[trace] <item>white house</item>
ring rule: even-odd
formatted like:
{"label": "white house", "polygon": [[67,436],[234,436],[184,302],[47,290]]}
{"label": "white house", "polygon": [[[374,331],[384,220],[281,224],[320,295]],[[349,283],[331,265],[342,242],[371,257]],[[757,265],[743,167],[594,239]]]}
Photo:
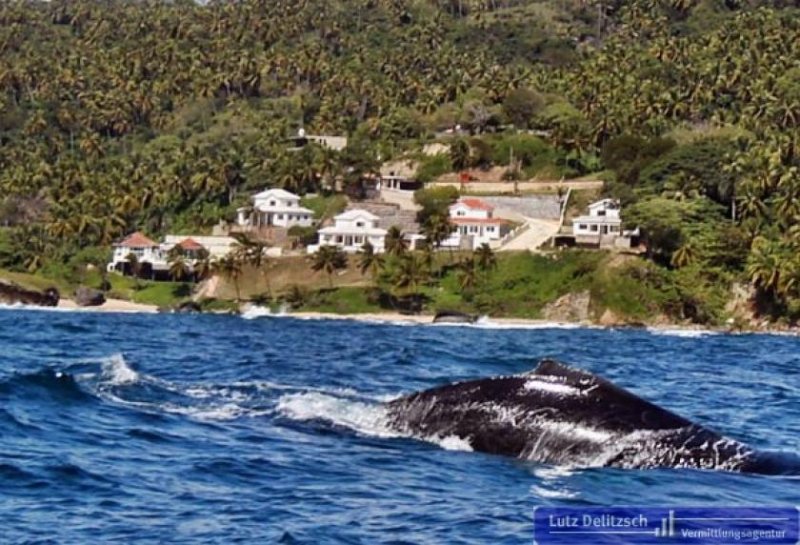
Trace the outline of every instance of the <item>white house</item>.
{"label": "white house", "polygon": [[131,254],[136,255],[140,275],[158,280],[169,280],[170,256],[172,250],[178,247],[182,250],[183,259],[191,273],[197,260],[207,257],[214,258],[223,257],[232,251],[237,243],[235,239],[225,236],[200,236],[166,235],[163,243],[158,243],[150,239],[140,232],[135,232],[113,246],[112,260],[106,265],[109,272],[115,271],[125,274],[132,274],[131,264],[128,258]]}
{"label": "white house", "polygon": [[493,217],[494,207],[479,198],[462,198],[449,207],[450,222],[455,225],[456,229],[442,244],[443,247],[473,250],[485,243],[490,244],[501,239],[509,230],[509,223],[505,220]]}
{"label": "white house", "polygon": [[638,229],[623,231],[619,201],[607,198],[590,204],[588,215],[583,215],[573,219],[573,243],[577,245],[601,248],[614,248],[627,249],[637,246],[640,234]]}
{"label": "white house", "polygon": [[227,236],[217,236],[195,235],[190,236],[182,235],[175,235],[167,234],[161,246],[163,254],[166,256],[173,247],[180,246],[187,253],[190,258],[194,256],[192,250],[200,250],[201,248],[207,252],[209,257],[218,258],[228,255],[234,248],[237,242],[234,238]]}
{"label": "white house", "polygon": [[278,227],[289,228],[296,225],[305,226],[311,226],[313,222],[314,211],[300,206],[300,197],[282,189],[268,189],[253,196],[253,207],[244,207],[237,209],[237,224],[242,227]]}
{"label": "white house", "polygon": [[385,249],[385,238],[387,234],[387,230],[378,227],[379,217],[365,210],[357,209],[352,209],[334,217],[334,225],[319,229],[319,244],[308,246],[309,253],[314,253],[322,246],[337,246],[347,253],[354,253],[360,250],[367,241],[372,245],[376,253],[382,253]]}
{"label": "white house", "polygon": [[578,240],[578,237],[591,237],[599,239],[602,235],[619,235],[621,232],[621,227],[622,221],[620,217],[620,208],[619,201],[608,198],[593,203],[588,206],[588,215],[583,215],[573,219],[573,234]]}
{"label": "white house", "polygon": [[106,267],[109,272],[116,270],[124,273],[130,265],[128,259],[130,255],[136,256],[137,262],[141,264],[148,263],[152,269],[158,268],[166,268],[166,254],[164,253],[160,244],[153,241],[142,233],[137,231],[131,234],[119,242],[114,244],[112,258]]}
{"label": "white house", "polygon": [[388,175],[381,175],[377,183],[377,189],[380,191],[398,191],[413,192],[423,187],[421,183],[416,180],[407,177],[390,174]]}
{"label": "white house", "polygon": [[348,140],[346,136],[322,135],[312,135],[306,134],[305,130],[301,128],[296,136],[288,140],[291,144],[290,151],[296,151],[301,149],[309,144],[314,144],[336,151],[341,151],[347,147]]}

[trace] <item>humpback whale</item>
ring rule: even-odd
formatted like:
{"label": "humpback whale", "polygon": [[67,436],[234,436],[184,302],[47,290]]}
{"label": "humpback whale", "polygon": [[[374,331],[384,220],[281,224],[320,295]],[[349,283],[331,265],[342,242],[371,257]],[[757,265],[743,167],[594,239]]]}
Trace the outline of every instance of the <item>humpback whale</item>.
{"label": "humpback whale", "polygon": [[611,467],[644,469],[664,467],[706,469],[766,473],[786,473],[785,464],[774,455],[760,454],[750,447],[688,420],[643,399],[597,375],[547,359],[540,361],[534,371],[518,375],[482,379],[451,384],[401,397],[386,404],[389,426],[399,432],[417,437],[456,437],[468,442],[474,451],[511,456],[540,463],[581,467]]}

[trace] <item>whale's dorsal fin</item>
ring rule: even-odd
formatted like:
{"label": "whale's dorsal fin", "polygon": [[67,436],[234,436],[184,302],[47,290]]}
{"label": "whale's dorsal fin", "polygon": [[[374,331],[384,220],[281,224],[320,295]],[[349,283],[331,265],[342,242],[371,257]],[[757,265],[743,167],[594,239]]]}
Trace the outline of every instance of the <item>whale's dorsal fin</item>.
{"label": "whale's dorsal fin", "polygon": [[565,364],[553,359],[546,358],[539,361],[537,367],[532,371],[524,374],[527,376],[551,376],[562,377],[568,382],[582,382],[594,380],[604,380],[596,375],[584,370],[571,367]]}
{"label": "whale's dorsal fin", "polygon": [[[634,429],[665,429],[678,428],[691,425],[689,421],[673,413],[643,399],[605,378],[584,370],[574,368],[553,359],[542,359],[533,371],[524,374],[525,377],[555,377],[562,383],[576,388],[585,393],[591,392],[591,397],[609,412],[603,417],[607,423],[618,421],[620,430],[632,424]],[[594,409],[603,412],[598,407]]]}

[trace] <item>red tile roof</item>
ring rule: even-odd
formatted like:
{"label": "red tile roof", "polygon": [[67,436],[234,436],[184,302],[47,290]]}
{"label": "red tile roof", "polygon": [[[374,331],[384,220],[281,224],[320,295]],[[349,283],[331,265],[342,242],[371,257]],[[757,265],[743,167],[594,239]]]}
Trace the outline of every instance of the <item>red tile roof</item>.
{"label": "red tile roof", "polygon": [[204,249],[204,246],[197,242],[191,238],[187,238],[176,245],[184,250],[189,251],[194,251]]}
{"label": "red tile roof", "polygon": [[451,223],[458,225],[463,224],[493,224],[500,225],[508,223],[506,220],[498,218],[478,218],[456,217],[451,217],[450,219]]}
{"label": "red tile roof", "polygon": [[490,211],[494,210],[493,206],[480,199],[476,198],[462,198],[457,202],[463,204],[469,208]]}
{"label": "red tile roof", "polygon": [[137,231],[133,233],[121,241],[115,246],[130,248],[146,248],[159,246],[158,244],[147,237],[142,233]]}

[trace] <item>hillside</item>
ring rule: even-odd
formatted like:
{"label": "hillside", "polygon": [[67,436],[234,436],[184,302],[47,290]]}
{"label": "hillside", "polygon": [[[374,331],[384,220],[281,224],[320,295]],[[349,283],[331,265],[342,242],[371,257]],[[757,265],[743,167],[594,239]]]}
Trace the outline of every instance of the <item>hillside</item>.
{"label": "hillside", "polygon": [[[610,168],[613,178],[605,190],[629,207],[628,222],[641,224],[653,262],[669,270],[693,265],[707,284],[745,276],[756,284],[760,308],[775,317],[800,314],[800,207],[800,154],[797,147],[800,118],[800,20],[797,2],[681,1],[610,2],[599,6],[577,1],[485,0],[339,0],[209,2],[23,1],[0,5],[0,226],[0,266],[54,274],[102,253],[111,241],[137,228],[156,236],[168,231],[204,230],[231,214],[253,189],[276,185],[302,193],[324,190],[340,179],[348,193],[358,197],[363,177],[384,160],[420,149],[439,132],[458,124],[474,135],[456,141],[456,151],[428,169],[437,172],[503,164],[502,144],[486,133],[533,130],[540,136],[521,166],[525,176],[541,172],[581,175]],[[350,144],[341,154],[310,145],[300,153],[287,151],[286,139],[302,127],[313,133],[348,134]]]}

